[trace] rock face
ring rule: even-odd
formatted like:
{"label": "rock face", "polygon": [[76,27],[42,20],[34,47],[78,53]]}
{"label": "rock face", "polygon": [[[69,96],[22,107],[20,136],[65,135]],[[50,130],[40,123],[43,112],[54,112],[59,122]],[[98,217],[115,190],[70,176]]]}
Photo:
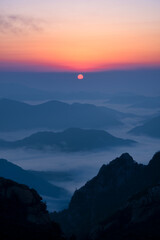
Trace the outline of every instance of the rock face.
{"label": "rock face", "polygon": [[98,239],[105,240],[129,240],[127,239],[134,240],[143,240],[141,239],[148,240],[160,240],[160,233],[159,229],[160,223],[160,185],[156,185],[132,197],[128,202],[126,206],[118,211],[111,217],[92,230],[90,236],[90,240],[100,240]]}
{"label": "rock face", "polygon": [[37,193],[34,189],[30,189],[25,185],[19,184],[13,181],[2,178],[0,178],[0,239],[5,240],[15,239],[17,240],[24,239],[29,240],[27,239],[32,239],[36,240],[41,239],[55,239],[60,240],[64,239],[60,230],[59,226],[55,223],[51,221],[49,214],[46,209],[46,205],[41,201],[42,199]]}
{"label": "rock face", "polygon": [[160,151],[153,158],[147,166],[140,164],[136,163],[133,159],[129,154],[123,154],[118,158],[114,160],[107,165],[103,165],[100,170],[97,176],[95,177],[84,186],[75,192],[72,198],[68,209],[59,213],[53,213],[53,219],[60,223],[64,232],[70,236],[73,232],[77,237],[79,239],[87,239],[89,236],[91,231],[98,223],[111,216],[120,208],[126,204],[128,199],[134,194],[142,191],[147,187],[160,181]]}

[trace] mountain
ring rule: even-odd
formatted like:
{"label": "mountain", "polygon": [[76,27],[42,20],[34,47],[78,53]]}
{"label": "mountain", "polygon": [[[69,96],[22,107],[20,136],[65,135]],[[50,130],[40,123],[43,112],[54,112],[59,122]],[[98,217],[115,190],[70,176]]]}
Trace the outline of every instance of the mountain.
{"label": "mountain", "polygon": [[134,104],[138,104],[145,101],[148,101],[154,98],[152,97],[146,96],[134,94],[132,93],[123,93],[119,94],[116,94],[109,96],[109,98],[107,102],[113,104],[129,104],[127,105]]}
{"label": "mountain", "polygon": [[91,240],[117,240],[115,239],[122,240],[143,240],[141,239],[150,240],[160,240],[160,233],[159,229],[160,223],[160,185],[158,184],[147,189],[135,195],[129,199],[125,207],[124,207],[119,210],[112,216],[107,219],[100,224],[95,227],[92,231],[89,238]]}
{"label": "mountain", "polygon": [[155,117],[147,121],[147,122],[140,126],[134,128],[130,131],[128,132],[135,135],[146,135],[150,137],[159,138],[160,138],[160,116],[156,116],[158,117]]}
{"label": "mountain", "polygon": [[22,147],[35,149],[42,150],[65,151],[73,152],[78,151],[89,151],[99,149],[105,149],[113,147],[122,146],[133,145],[135,142],[131,140],[118,138],[115,137],[105,131],[101,130],[87,130],[76,128],[72,128],[66,130],[62,132],[39,132],[32,135],[24,139],[13,142],[9,142],[1,140],[0,141],[0,148],[22,148]]}
{"label": "mountain", "polygon": [[160,108],[160,96],[156,97],[149,97],[144,100],[138,102],[131,105],[130,107],[135,108],[140,108],[153,109]]}
{"label": "mountain", "polygon": [[58,224],[50,220],[50,216],[46,209],[46,205],[42,201],[42,199],[34,189],[31,189],[25,185],[19,184],[13,181],[4,178],[0,178],[0,236],[1,240],[10,240],[14,239],[19,240],[29,240],[27,239],[36,240],[40,240],[44,239],[51,240],[51,239],[58,240],[65,240]]}
{"label": "mountain", "polygon": [[160,96],[148,96],[138,95],[131,93],[124,93],[122,94],[112,95],[108,97],[108,101],[106,101],[106,103],[115,104],[125,104],[129,105],[129,108],[138,108],[153,109],[160,108]]}
{"label": "mountain", "polygon": [[55,186],[51,184],[39,176],[35,175],[29,171],[25,170],[18,166],[4,159],[0,159],[0,176],[6,178],[13,180],[22,184],[25,184],[32,188],[36,189],[36,191],[42,195],[43,195],[56,198],[60,198],[64,197],[69,199],[70,195],[67,191],[62,188]]}
{"label": "mountain", "polygon": [[121,119],[131,115],[126,114],[104,107],[97,106],[90,104],[83,104],[77,103],[69,104],[57,101],[51,101],[41,104],[35,105],[31,105],[24,103],[12,100],[6,99],[0,99],[0,111],[1,115],[0,122],[0,131],[2,132],[22,130],[37,129],[64,129],[73,127],[80,128],[106,128],[118,126],[122,125]]}
{"label": "mountain", "polygon": [[77,72],[15,72],[8,72],[0,71],[0,81],[11,83],[19,83],[33,87],[50,91],[72,93],[69,95],[78,91],[86,91],[91,92],[95,91],[109,94],[113,93],[122,92],[129,92],[137,94],[159,94],[160,85],[159,81],[160,77],[160,71],[159,67],[152,69],[154,68],[127,70],[118,70],[91,72],[85,72],[83,81],[77,81]]}
{"label": "mountain", "polygon": [[47,91],[42,90],[34,88],[29,87],[24,84],[21,84],[13,82],[0,82],[0,97],[3,98],[10,98],[16,100],[22,100],[31,101],[44,100],[53,99],[54,95],[54,94]]}
{"label": "mountain", "polygon": [[73,233],[76,235],[77,239],[86,239],[90,236],[91,232],[98,224],[111,216],[120,208],[126,205],[128,199],[133,195],[139,192],[143,191],[150,186],[154,184],[158,184],[160,180],[160,152],[157,152],[147,166],[140,164],[136,163],[130,155],[126,153],[112,161],[107,165],[103,165],[100,170],[97,176],[90,180],[85,185],[75,192],[70,202],[68,209],[61,212],[52,214],[53,219],[61,224],[63,231],[69,236]]}

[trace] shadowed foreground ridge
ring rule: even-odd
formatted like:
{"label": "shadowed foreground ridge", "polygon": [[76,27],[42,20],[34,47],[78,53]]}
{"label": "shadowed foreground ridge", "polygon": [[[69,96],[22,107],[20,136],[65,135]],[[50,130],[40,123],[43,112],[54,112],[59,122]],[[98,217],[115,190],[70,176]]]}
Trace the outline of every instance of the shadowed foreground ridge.
{"label": "shadowed foreground ridge", "polygon": [[46,205],[42,202],[42,198],[38,195],[36,191],[26,186],[4,178],[0,177],[0,239],[5,240],[9,240],[14,239],[18,240],[22,239],[27,240],[29,239],[34,240],[44,239],[49,240],[65,240],[57,222],[61,225],[62,230],[68,239],[87,240],[160,240],[160,234],[159,228],[160,224],[160,152],[157,152],[150,161],[148,165],[137,164],[127,152],[123,154],[119,157],[112,161],[107,165],[103,165],[96,177],[87,182],[85,185],[75,192],[72,198],[68,209],[58,213],[49,214],[46,209]]}
{"label": "shadowed foreground ridge", "polygon": [[125,207],[116,212],[113,216],[109,218],[105,221],[100,224],[93,229],[90,235],[90,240],[121,240],[160,240],[160,233],[159,229],[160,223],[160,183],[143,191],[135,195],[131,198],[129,200]]}
{"label": "shadowed foreground ridge", "polygon": [[[127,203],[128,199],[139,192],[143,195],[143,191],[147,188],[151,186],[157,185],[160,181],[160,152],[157,152],[154,156],[150,162],[147,166],[140,164],[136,163],[131,156],[127,153],[123,154],[118,158],[112,161],[107,165],[103,165],[100,170],[96,177],[88,182],[81,188],[75,192],[72,198],[68,209],[61,212],[53,214],[53,219],[61,224],[63,230],[69,237],[73,232],[77,237],[77,239],[92,239],[91,236],[96,239],[102,239],[96,234],[96,238],[93,233],[97,227],[98,228],[100,222],[106,221],[121,208],[125,207]],[[119,238],[112,238],[112,234],[109,239],[115,239],[119,240]],[[160,224],[160,216],[158,220]],[[114,232],[111,231],[114,237]],[[124,228],[126,227],[124,221]],[[153,228],[152,224],[150,228]],[[146,216],[144,213],[144,218]],[[142,215],[143,217],[143,210]]]}
{"label": "shadowed foreground ridge", "polygon": [[0,178],[0,239],[3,240],[29,240],[27,239],[36,240],[46,239],[48,240],[52,239],[57,240],[64,240],[59,225],[52,221],[51,220],[49,214],[46,209],[46,205],[41,201],[42,199],[37,193],[34,189],[30,189],[25,185],[19,184],[13,181],[2,178]]}

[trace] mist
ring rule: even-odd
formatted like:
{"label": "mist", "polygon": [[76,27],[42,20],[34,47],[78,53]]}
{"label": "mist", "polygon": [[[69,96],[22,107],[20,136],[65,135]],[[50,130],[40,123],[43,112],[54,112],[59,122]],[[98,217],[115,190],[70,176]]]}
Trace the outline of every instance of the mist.
{"label": "mist", "polygon": [[[77,80],[77,73],[0,73],[1,78],[0,83],[0,97],[4,98],[14,99],[32,105],[42,104],[54,99],[66,103],[71,104],[75,103],[92,104],[98,107],[101,106],[115,110],[122,115],[127,114],[119,121],[123,122],[121,126],[111,126],[106,129],[103,125],[102,129],[118,138],[129,139],[137,142],[134,146],[116,147],[105,150],[95,150],[82,152],[68,153],[45,151],[40,151],[20,148],[15,150],[0,150],[0,158],[4,158],[26,170],[33,171],[43,177],[51,183],[57,186],[62,187],[67,190],[72,194],[97,174],[102,165],[108,163],[119,156],[123,153],[127,152],[139,163],[148,164],[155,152],[160,151],[160,139],[142,135],[137,136],[129,133],[130,130],[137,126],[143,125],[148,120],[160,115],[159,98],[160,94],[159,69],[155,70],[112,71],[109,72],[85,73],[83,80]],[[19,140],[29,136],[34,133],[47,130],[47,128],[39,128],[35,129],[25,129],[17,131],[4,131],[0,133],[0,139],[11,141]],[[54,199],[47,196],[43,196],[49,210],[62,210],[68,206],[69,199]],[[53,129],[49,131],[60,131],[64,129]],[[135,105],[133,104],[139,104],[142,106]]]}

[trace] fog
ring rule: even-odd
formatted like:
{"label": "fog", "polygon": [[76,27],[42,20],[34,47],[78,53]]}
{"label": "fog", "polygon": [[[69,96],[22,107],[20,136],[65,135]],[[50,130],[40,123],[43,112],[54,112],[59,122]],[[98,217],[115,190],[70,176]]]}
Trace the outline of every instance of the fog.
{"label": "fog", "polygon": [[[61,172],[65,173],[69,173],[71,179],[63,181],[63,178],[58,180],[54,179],[53,183],[57,185],[65,188],[72,192],[76,189],[82,186],[87,181],[97,174],[101,166],[108,163],[112,160],[121,155],[122,153],[127,152],[134,158],[134,160],[140,163],[147,164],[152,157],[154,153],[160,150],[160,139],[157,139],[144,136],[135,136],[128,134],[128,131],[141,123],[149,117],[155,114],[160,110],[154,109],[149,110],[143,109],[134,109],[128,108],[128,105],[109,104],[103,101],[88,101],[81,101],[82,102],[89,103],[93,103],[100,106],[105,106],[124,112],[128,112],[136,114],[137,117],[124,119],[124,123],[123,127],[117,128],[113,128],[107,131],[117,137],[134,140],[138,143],[131,147],[123,147],[115,148],[105,151],[80,152],[78,153],[58,153],[30,150],[19,149],[13,150],[0,150],[0,157],[6,159],[11,162],[16,164],[27,170],[46,171]],[[30,135],[38,131],[39,130],[31,130],[29,131],[24,131],[1,133],[0,138],[2,139],[14,141]]]}
{"label": "fog", "polygon": [[58,185],[66,188],[72,192],[77,188],[81,186],[87,181],[97,174],[101,166],[108,163],[112,160],[121,155],[122,153],[127,152],[134,158],[134,160],[140,163],[147,164],[152,157],[154,153],[160,150],[160,140],[146,137],[132,137],[132,139],[137,140],[138,143],[132,147],[122,147],[111,149],[107,151],[103,151],[72,153],[51,153],[29,150],[1,150],[0,153],[1,158],[4,158],[11,162],[16,164],[27,170],[48,171],[70,173],[71,178],[68,182],[63,182],[63,178],[62,180],[53,182]]}
{"label": "fog", "polygon": [[[114,128],[109,128],[108,132],[116,137],[134,140],[138,143],[131,147],[118,147],[105,151],[79,152],[75,153],[47,152],[43,151],[19,149],[13,150],[0,150],[0,158],[3,158],[27,170],[39,171],[52,173],[52,177],[48,180],[52,183],[66,189],[71,193],[85,184],[89,180],[96,175],[103,164],[107,164],[114,159],[127,151],[138,163],[148,164],[155,152],[160,151],[160,139],[152,138],[145,136],[135,136],[127,133],[133,128],[142,124],[149,119],[160,114],[160,109],[159,107],[151,108],[137,108],[131,107],[132,103],[126,102],[125,104],[111,103],[110,98],[127,91],[126,96],[137,94],[148,96],[160,95],[160,84],[158,79],[159,73],[158,69],[154,75],[154,81],[152,81],[153,71],[145,72],[146,71],[135,72],[123,72],[121,75],[122,81],[117,77],[120,73],[98,73],[94,74],[90,73],[86,74],[83,82],[77,82],[76,73],[72,74],[41,74],[43,75],[36,74],[33,83],[32,79],[33,75],[21,73],[21,75],[13,74],[13,83],[23,84],[36,89],[38,95],[34,97],[35,92],[32,88],[32,97],[28,99],[30,89],[27,88],[25,94],[17,95],[21,92],[16,90],[16,84],[13,93],[10,88],[10,95],[4,95],[8,97],[12,95],[14,99],[20,99],[25,96],[24,102],[31,104],[37,104],[45,102],[53,97],[52,93],[48,99],[48,92],[42,92],[43,88],[47,91],[54,93],[58,93],[53,99],[59,96],[59,100],[69,103],[79,102],[80,103],[89,103],[99,106],[103,106],[120,111],[124,113],[130,113],[131,116],[123,119],[123,126]],[[0,139],[12,141],[21,139],[39,131],[47,129],[33,129],[14,132],[6,132],[0,133]],[[64,199],[55,199],[44,196],[43,197],[47,204],[49,210],[61,210],[68,206],[68,200]],[[2,74],[7,80],[8,84],[6,90],[10,85],[10,73]],[[64,90],[68,93],[63,96]],[[4,97],[1,90],[0,96]],[[128,76],[132,76],[128,82]],[[30,79],[26,78],[32,75]],[[144,80],[144,75],[147,78]],[[133,81],[134,77],[137,80]],[[99,81],[96,80],[100,77]],[[38,91],[40,88],[41,92]],[[139,76],[138,78],[134,76]],[[93,81],[91,81],[93,76]],[[46,75],[47,77],[45,82]]]}

